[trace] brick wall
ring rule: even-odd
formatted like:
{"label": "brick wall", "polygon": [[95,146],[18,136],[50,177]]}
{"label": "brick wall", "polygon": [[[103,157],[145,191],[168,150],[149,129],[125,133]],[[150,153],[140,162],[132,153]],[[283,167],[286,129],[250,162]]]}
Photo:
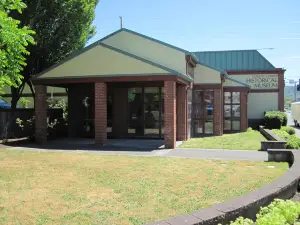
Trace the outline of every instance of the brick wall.
{"label": "brick wall", "polygon": [[213,134],[217,136],[221,136],[223,133],[223,127],[222,125],[223,121],[222,114],[223,116],[222,109],[223,111],[222,98],[222,89],[214,89],[214,99],[213,116]]}
{"label": "brick wall", "polygon": [[176,146],[176,83],[173,81],[164,81],[164,132],[165,148],[175,148]]}
{"label": "brick wall", "polygon": [[240,114],[240,128],[242,132],[246,131],[248,127],[248,92],[244,91],[245,92],[240,92],[240,104],[241,109]]}
{"label": "brick wall", "polygon": [[278,74],[278,83],[279,81],[278,86],[279,90],[278,97],[278,110],[283,111],[284,111],[284,71]]}
{"label": "brick wall", "polygon": [[187,138],[187,89],[185,85],[177,85],[177,100],[176,104],[177,108],[177,121],[177,140],[181,141],[185,141]]}
{"label": "brick wall", "polygon": [[106,143],[107,137],[107,88],[106,83],[95,83],[95,143],[98,144],[103,145]]}
{"label": "brick wall", "polygon": [[48,106],[47,101],[47,86],[41,85],[36,85],[35,88],[36,93],[35,94],[35,138],[36,142],[41,143],[41,144],[47,142],[47,110]]}

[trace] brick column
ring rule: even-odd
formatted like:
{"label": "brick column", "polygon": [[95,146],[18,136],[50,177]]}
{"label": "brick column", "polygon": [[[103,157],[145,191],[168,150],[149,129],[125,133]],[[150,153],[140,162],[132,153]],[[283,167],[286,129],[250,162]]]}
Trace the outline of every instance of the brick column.
{"label": "brick column", "polygon": [[284,85],[285,87],[284,82],[284,71],[282,71],[282,72],[278,74],[278,90],[279,88],[278,97],[278,110],[283,111],[284,111]]}
{"label": "brick column", "polygon": [[35,88],[35,139],[38,143],[42,144],[47,142],[47,110],[48,106],[47,101],[47,86],[41,85],[36,85]]}
{"label": "brick column", "polygon": [[164,136],[165,148],[171,149],[176,147],[176,82],[174,81],[165,81],[164,84]]}
{"label": "brick column", "polygon": [[116,137],[120,138],[125,137],[128,132],[128,89],[126,88],[115,88],[113,94],[113,109],[112,124],[112,128],[113,136]]}
{"label": "brick column", "polygon": [[240,104],[241,102],[240,108],[241,106],[240,113],[240,128],[242,132],[245,132],[247,130],[248,126],[248,92],[244,91],[245,92],[240,92]]}
{"label": "brick column", "polygon": [[214,89],[214,99],[213,116],[213,134],[217,136],[221,136],[223,133],[222,125],[223,121],[222,114],[223,107],[222,102],[222,89]]}
{"label": "brick column", "polygon": [[177,85],[177,100],[176,104],[177,108],[177,140],[182,141],[188,140],[187,139],[187,89],[185,85]]}
{"label": "brick column", "polygon": [[98,144],[103,145],[106,143],[107,137],[107,90],[106,83],[95,83],[95,143]]}

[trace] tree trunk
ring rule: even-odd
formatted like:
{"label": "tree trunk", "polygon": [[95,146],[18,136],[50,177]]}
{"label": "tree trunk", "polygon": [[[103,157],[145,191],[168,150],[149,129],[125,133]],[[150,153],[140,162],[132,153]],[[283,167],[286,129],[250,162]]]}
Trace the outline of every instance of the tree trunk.
{"label": "tree trunk", "polygon": [[32,95],[34,103],[34,109],[35,107],[35,93],[33,84],[31,78],[29,78],[29,81],[27,83],[30,88]]}
{"label": "tree trunk", "polygon": [[21,85],[19,87],[15,88],[16,87],[11,87],[11,92],[12,96],[11,103],[11,109],[16,109],[17,105],[18,102],[24,89],[25,85],[25,81],[23,80]]}

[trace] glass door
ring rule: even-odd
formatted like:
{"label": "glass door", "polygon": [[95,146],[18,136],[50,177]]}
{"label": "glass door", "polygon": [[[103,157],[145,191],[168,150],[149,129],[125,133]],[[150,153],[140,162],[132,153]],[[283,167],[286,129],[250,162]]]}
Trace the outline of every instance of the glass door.
{"label": "glass door", "polygon": [[128,137],[155,138],[162,138],[163,134],[163,114],[164,116],[163,108],[163,88],[159,87],[140,87],[136,88],[129,88],[128,91],[129,116],[128,133]]}
{"label": "glass door", "polygon": [[210,135],[213,134],[213,90],[194,90],[193,107],[193,132],[194,136]]}
{"label": "glass door", "polygon": [[128,90],[128,94],[129,114],[128,135],[131,136],[139,137],[144,136],[144,106],[143,101],[144,103],[143,94],[144,96],[143,89],[144,88],[129,88]]}
{"label": "glass door", "polygon": [[240,131],[240,92],[224,92],[224,132],[233,132]]}
{"label": "glass door", "polygon": [[145,136],[152,138],[159,138],[160,134],[160,123],[161,119],[160,106],[160,88],[158,87],[145,87],[144,90],[144,119],[145,125],[144,123],[145,132]]}

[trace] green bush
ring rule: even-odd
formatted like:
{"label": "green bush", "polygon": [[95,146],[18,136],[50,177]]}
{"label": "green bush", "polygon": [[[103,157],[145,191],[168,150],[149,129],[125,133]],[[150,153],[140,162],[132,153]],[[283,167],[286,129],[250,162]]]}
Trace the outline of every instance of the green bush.
{"label": "green bush", "polygon": [[293,127],[283,126],[282,125],[281,130],[285,131],[290,135],[292,135],[296,133],[294,128]]}
{"label": "green bush", "polygon": [[249,219],[244,219],[243,217],[239,217],[236,221],[230,223],[230,225],[279,225],[283,224],[288,225],[299,224],[300,208],[300,203],[298,202],[294,202],[290,200],[286,200],[286,201],[278,199],[275,199],[269,206],[261,208],[259,212],[256,216],[257,217],[256,222],[253,221]]}
{"label": "green bush", "polygon": [[275,129],[271,131],[273,132],[277,135],[283,139],[287,142],[286,144],[286,148],[289,149],[300,149],[300,139],[295,136],[294,134],[290,135],[290,134],[283,130],[278,130]]}
{"label": "green bush", "polygon": [[286,147],[288,149],[300,149],[300,139],[298,138],[294,135],[290,135],[290,137],[287,142]]}
{"label": "green bush", "polygon": [[271,129],[280,129],[282,125],[283,126],[286,126],[287,124],[287,116],[284,112],[278,111],[267,111],[265,114],[265,118],[264,116],[266,128]]}

